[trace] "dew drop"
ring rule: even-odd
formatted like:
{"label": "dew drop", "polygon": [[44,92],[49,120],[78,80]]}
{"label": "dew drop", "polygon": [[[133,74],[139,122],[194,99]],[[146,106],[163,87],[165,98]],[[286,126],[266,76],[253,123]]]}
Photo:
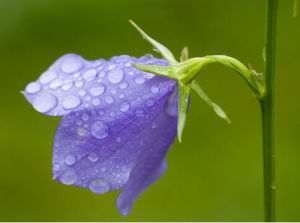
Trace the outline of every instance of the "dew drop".
{"label": "dew drop", "polygon": [[72,109],[78,107],[81,103],[81,102],[80,98],[74,95],[70,95],[68,96],[63,100],[62,104],[64,109]]}
{"label": "dew drop", "polygon": [[73,86],[73,82],[68,82],[70,83],[65,83],[62,87],[63,90],[66,91],[70,90]]}
{"label": "dew drop", "polygon": [[101,102],[99,98],[94,99],[92,100],[92,104],[95,106],[100,105]]}
{"label": "dew drop", "polygon": [[100,172],[105,172],[106,170],[105,166],[104,168],[103,166],[100,170],[102,171]]}
{"label": "dew drop", "polygon": [[99,86],[95,87],[94,87],[89,90],[91,95],[94,96],[98,96],[104,93],[105,91],[105,86],[101,84]]}
{"label": "dew drop", "polygon": [[83,81],[77,81],[75,84],[76,88],[77,86],[78,88],[83,86]]}
{"label": "dew drop", "polygon": [[112,98],[114,97],[108,96],[105,97],[105,101],[108,105],[109,104],[113,103],[114,99]]}
{"label": "dew drop", "polygon": [[108,73],[108,77],[107,77],[109,81],[110,82],[114,84],[116,84],[122,81],[124,77],[124,74],[122,70],[123,69],[117,68],[113,70],[112,70]]}
{"label": "dew drop", "polygon": [[57,97],[52,94],[48,93],[41,93],[34,98],[33,103],[33,107],[38,111],[42,113],[45,113],[50,111],[56,107],[57,103]]}
{"label": "dew drop", "polygon": [[108,182],[101,178],[97,178],[93,180],[92,180],[89,185],[89,189],[93,192],[97,194],[103,194],[107,192],[108,190],[109,192],[110,187],[108,183]]}
{"label": "dew drop", "polygon": [[57,76],[57,74],[53,71],[47,71],[43,73],[39,79],[40,83],[43,84],[49,83],[50,81],[54,80]]}
{"label": "dew drop", "polygon": [[81,117],[83,121],[88,121],[89,119],[89,115],[87,113],[83,113],[82,117]]}
{"label": "dew drop", "polygon": [[74,155],[70,154],[71,155],[67,155],[64,160],[67,165],[73,165],[76,161],[76,157]]}
{"label": "dew drop", "polygon": [[109,130],[108,126],[103,122],[101,121],[97,121],[93,123],[91,127],[91,133],[94,137],[98,139],[102,139],[106,138],[109,134]]}
{"label": "dew drop", "polygon": [[124,173],[125,172],[127,171],[127,167],[126,166],[122,166],[121,169]]}
{"label": "dew drop", "polygon": [[152,99],[147,99],[146,101],[146,105],[149,106],[149,107],[154,105],[154,100]]}
{"label": "dew drop", "polygon": [[93,80],[96,76],[97,75],[97,71],[94,69],[88,69],[88,70],[84,72],[83,77],[85,80],[89,81]]}
{"label": "dew drop", "polygon": [[69,57],[67,58],[63,61],[63,62],[61,66],[61,70],[66,73],[69,74],[73,73],[79,70],[83,67],[83,63],[79,58],[75,57]]}
{"label": "dew drop", "polygon": [[77,180],[77,175],[75,171],[76,170],[70,169],[68,169],[62,173],[59,178],[60,178],[61,183],[68,185],[74,184]]}
{"label": "dew drop", "polygon": [[154,121],[151,126],[153,127],[151,128],[156,128],[157,126],[157,125]]}
{"label": "dew drop", "polygon": [[55,171],[59,171],[60,169],[60,165],[59,164],[55,164],[53,167],[54,172]]}
{"label": "dew drop", "polygon": [[86,92],[85,90],[81,90],[77,93],[81,96],[83,96],[87,93]]}
{"label": "dew drop", "polygon": [[142,77],[136,77],[134,80],[136,84],[143,84],[145,82],[145,78],[141,76]]}
{"label": "dew drop", "polygon": [[120,99],[124,98],[124,96],[125,96],[122,92],[119,96]]}
{"label": "dew drop", "polygon": [[125,112],[129,110],[130,106],[129,102],[128,101],[125,101],[121,102],[120,106],[120,110],[121,112]]}
{"label": "dew drop", "polygon": [[94,162],[96,162],[98,159],[98,155],[94,152],[90,152],[92,153],[89,153],[88,157],[89,161]]}
{"label": "dew drop", "polygon": [[128,86],[128,82],[123,82],[119,84],[119,88],[122,89],[126,89]]}
{"label": "dew drop", "polygon": [[41,90],[41,86],[40,84],[36,82],[31,82],[33,83],[29,83],[26,87],[25,91],[30,94],[34,94],[40,91]]}
{"label": "dew drop", "polygon": [[57,79],[53,81],[52,81],[49,86],[51,89],[56,89],[60,87],[63,83],[61,79]]}
{"label": "dew drop", "polygon": [[157,94],[159,92],[159,88],[156,86],[152,86],[151,88],[151,92],[155,94]]}
{"label": "dew drop", "polygon": [[105,114],[105,111],[101,109],[99,109],[98,114],[102,116],[103,115]]}
{"label": "dew drop", "polygon": [[77,134],[80,136],[86,136],[88,134],[87,130],[86,130],[83,128],[79,127],[77,130]]}

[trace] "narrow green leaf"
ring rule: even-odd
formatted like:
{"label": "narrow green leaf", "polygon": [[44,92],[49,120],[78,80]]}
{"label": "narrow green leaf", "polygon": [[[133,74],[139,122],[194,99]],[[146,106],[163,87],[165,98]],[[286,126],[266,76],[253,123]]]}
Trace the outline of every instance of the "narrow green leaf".
{"label": "narrow green leaf", "polygon": [[143,65],[139,64],[131,63],[131,65],[140,70],[151,73],[162,76],[167,77],[168,77],[172,78],[171,71],[171,67],[169,66],[165,66],[149,65]]}
{"label": "narrow green leaf", "polygon": [[178,123],[177,127],[179,143],[180,142],[181,144],[183,131],[185,126],[186,116],[188,104],[190,93],[190,87],[186,85],[181,82],[178,83],[179,87],[179,92],[178,111]]}
{"label": "narrow green leaf", "polygon": [[138,26],[131,20],[128,21],[140,32],[140,33],[143,37],[145,39],[157,49],[157,50],[170,64],[174,64],[178,63],[173,55],[170,50],[163,45],[156,41],[150,37]]}
{"label": "narrow green leaf", "polygon": [[180,62],[182,62],[188,60],[189,56],[188,48],[189,47],[185,46],[182,51],[181,53]]}
{"label": "narrow green leaf", "polygon": [[200,85],[199,85],[197,81],[193,80],[191,84],[191,88],[197,93],[199,97],[203,99],[214,111],[219,117],[225,120],[229,123],[231,123],[230,119],[228,117],[221,107],[212,101],[206,94],[202,89]]}

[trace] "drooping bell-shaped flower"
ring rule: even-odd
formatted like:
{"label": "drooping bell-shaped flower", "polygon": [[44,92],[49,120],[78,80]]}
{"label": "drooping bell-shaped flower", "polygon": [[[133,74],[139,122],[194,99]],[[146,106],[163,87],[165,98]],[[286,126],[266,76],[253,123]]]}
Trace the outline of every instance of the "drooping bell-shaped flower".
{"label": "drooping bell-shaped flower", "polygon": [[71,54],[64,55],[56,61],[35,81],[28,84],[22,93],[37,111],[50,116],[63,116],[54,135],[52,165],[53,179],[67,185],[73,185],[87,189],[97,194],[102,194],[109,191],[121,189],[116,201],[117,208],[122,215],[127,215],[130,211],[133,203],[142,192],[162,175],[166,168],[165,156],[177,133],[180,141],[183,132],[190,93],[190,89],[194,90],[220,117],[229,120],[223,110],[208,97],[195,80],[196,74],[208,63],[217,61],[238,71],[247,81],[250,86],[255,82],[251,73],[240,62],[225,56],[214,56],[188,59],[187,48],[183,50],[180,63],[176,61],[171,52],[165,47],[148,36],[132,22],[143,36],[147,40],[161,53],[164,59],[159,59],[149,56],[137,58],[126,55],[116,56],[107,61],[103,59],[91,61],[86,60],[79,55]]}
{"label": "drooping bell-shaped flower", "polygon": [[174,80],[147,73],[132,67],[131,62],[142,64],[169,65],[165,60],[145,57],[136,58],[125,55],[112,57],[109,61],[102,60],[88,61],[76,54],[68,54],[60,58],[43,73],[37,81],[28,84],[23,94],[36,110],[47,115],[56,116],[63,116],[56,131],[53,144],[53,156],[52,161],[53,179],[67,185],[73,185],[88,189],[99,195],[111,190],[122,189],[117,199],[117,206],[121,214],[126,215],[130,210],[133,202],[141,192],[162,175],[166,168],[165,156],[169,147],[173,142],[176,135],[177,117],[177,103],[178,93],[176,84]]}

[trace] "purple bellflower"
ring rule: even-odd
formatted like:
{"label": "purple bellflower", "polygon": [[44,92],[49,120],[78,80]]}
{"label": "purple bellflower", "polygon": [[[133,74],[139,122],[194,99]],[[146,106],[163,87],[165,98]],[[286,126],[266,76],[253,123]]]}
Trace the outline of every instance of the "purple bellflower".
{"label": "purple bellflower", "polygon": [[73,185],[87,189],[97,194],[102,194],[109,191],[122,189],[115,202],[119,211],[124,217],[130,212],[133,203],[142,192],[162,175],[166,169],[165,157],[169,148],[172,144],[177,133],[180,142],[183,132],[190,95],[190,90],[194,90],[214,111],[218,116],[228,121],[228,117],[222,109],[207,96],[195,79],[198,73],[209,63],[220,63],[238,72],[246,81],[255,93],[259,91],[260,83],[256,73],[246,67],[236,59],[222,55],[207,56],[188,59],[187,47],[183,51],[178,63],[172,53],[164,46],[151,38],[131,21],[133,25],[142,35],[162,55],[164,59],[155,58],[150,55],[137,58],[126,55],[116,56],[107,61],[103,59],[91,61],[86,60],[79,55],[71,54],[64,55],[48,68],[37,80],[27,85],[23,94],[36,111],[52,116],[63,116],[54,135],[52,165],[53,179],[67,185]]}
{"label": "purple bellflower", "polygon": [[102,194],[108,191],[122,189],[116,201],[117,208],[122,215],[128,214],[135,199],[150,185],[163,174],[166,168],[165,156],[169,147],[173,142],[176,135],[178,94],[176,81],[165,77],[155,76],[132,67],[131,62],[142,64],[152,64],[164,66],[169,65],[165,60],[146,57],[136,58],[125,55],[112,57],[109,61],[101,59],[93,61],[88,61],[76,54],[69,54],[61,57],[42,74],[37,81],[29,83],[23,93],[34,109],[44,114],[52,116],[63,116],[54,135],[52,165],[53,179],[67,185],[73,185],[88,189],[97,194]]}

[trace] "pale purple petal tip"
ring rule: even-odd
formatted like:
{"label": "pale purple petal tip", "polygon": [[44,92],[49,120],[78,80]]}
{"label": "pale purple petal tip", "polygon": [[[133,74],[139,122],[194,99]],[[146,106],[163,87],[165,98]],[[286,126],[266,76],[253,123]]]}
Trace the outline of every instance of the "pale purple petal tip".
{"label": "pale purple petal tip", "polygon": [[47,115],[64,115],[60,122],[54,137],[52,162],[53,178],[66,185],[73,185],[88,189],[97,194],[102,194],[112,190],[122,189],[116,201],[119,212],[125,216],[131,211],[132,204],[144,190],[163,174],[166,168],[165,156],[176,135],[178,94],[175,80],[157,76],[138,70],[131,66],[130,62],[145,64],[168,65],[167,61],[155,58],[149,59],[145,57],[136,58],[125,55],[113,57],[108,62],[102,59],[94,61],[88,61],[77,55],[69,54],[58,59],[38,80],[27,85],[23,94],[36,110]]}

